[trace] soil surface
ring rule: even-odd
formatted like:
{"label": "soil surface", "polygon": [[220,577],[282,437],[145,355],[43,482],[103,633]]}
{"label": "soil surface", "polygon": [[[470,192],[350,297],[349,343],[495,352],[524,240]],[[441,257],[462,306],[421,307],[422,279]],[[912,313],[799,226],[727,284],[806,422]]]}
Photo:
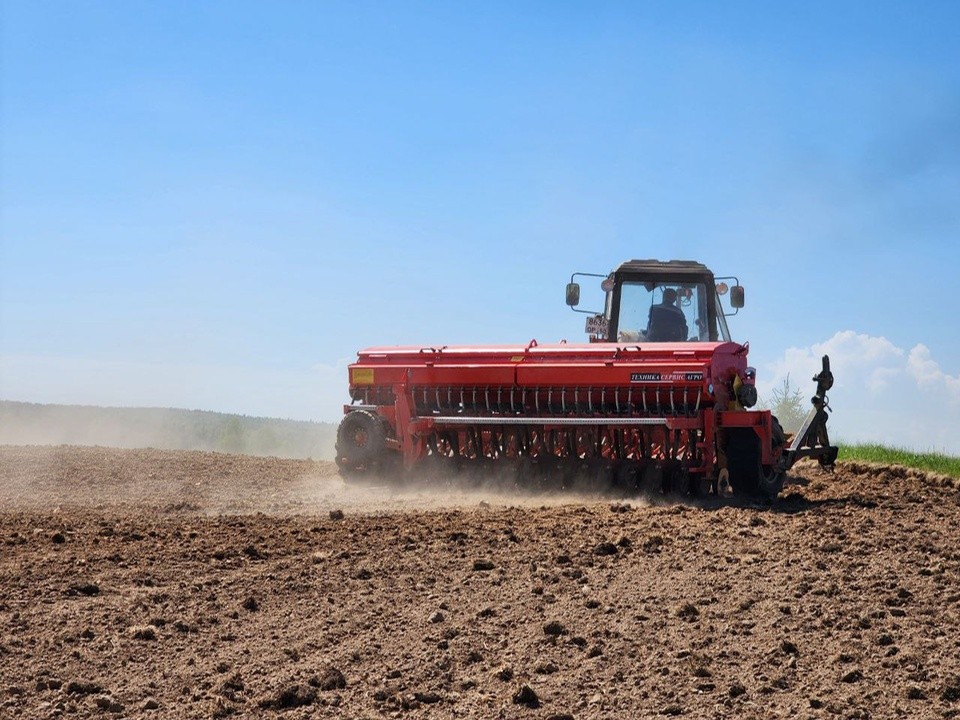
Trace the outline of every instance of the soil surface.
{"label": "soil surface", "polygon": [[0,446],[0,717],[554,718],[959,718],[960,712],[960,481],[907,470],[846,464],[830,474],[813,465],[798,466],[772,509],[730,500],[629,499],[599,496],[538,496],[454,487],[346,487],[330,464],[196,452]]}

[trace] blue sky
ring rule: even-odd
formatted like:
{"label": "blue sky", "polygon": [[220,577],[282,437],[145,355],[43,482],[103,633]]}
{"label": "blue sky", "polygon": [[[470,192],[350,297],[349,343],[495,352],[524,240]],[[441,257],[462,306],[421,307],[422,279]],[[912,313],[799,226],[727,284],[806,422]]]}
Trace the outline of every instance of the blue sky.
{"label": "blue sky", "polygon": [[714,3],[50,2],[2,1],[0,237],[0,398],[113,405],[167,405],[301,418],[335,420],[345,396],[345,363],[367,345],[549,341],[582,338],[582,319],[563,305],[563,286],[572,270],[605,272],[629,257],[697,258],[723,274],[737,274],[747,289],[747,308],[731,323],[768,387],[787,374],[804,385],[820,348],[840,354],[834,423],[844,436],[958,450],[960,441],[936,429],[960,426],[960,302],[956,277],[960,258],[960,4],[949,2]]}

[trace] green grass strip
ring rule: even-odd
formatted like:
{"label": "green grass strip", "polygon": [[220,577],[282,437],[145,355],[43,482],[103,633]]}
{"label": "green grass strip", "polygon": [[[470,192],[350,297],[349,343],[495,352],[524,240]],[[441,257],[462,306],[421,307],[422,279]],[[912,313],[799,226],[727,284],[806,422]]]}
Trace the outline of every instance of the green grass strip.
{"label": "green grass strip", "polygon": [[936,452],[920,453],[904,449],[884,446],[877,444],[840,444],[839,449],[839,460],[868,462],[903,466],[960,478],[960,458]]}

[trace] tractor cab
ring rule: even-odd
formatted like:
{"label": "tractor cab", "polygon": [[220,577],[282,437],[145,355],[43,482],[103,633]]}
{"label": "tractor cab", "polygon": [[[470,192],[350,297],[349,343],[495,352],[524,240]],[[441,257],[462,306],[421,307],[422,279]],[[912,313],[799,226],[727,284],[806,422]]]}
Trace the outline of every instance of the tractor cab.
{"label": "tractor cab", "polygon": [[[730,335],[726,320],[729,315],[734,315],[744,303],[743,288],[735,277],[715,278],[712,272],[701,263],[689,261],[630,260],[622,264],[610,274],[574,273],[566,290],[567,303],[574,311],[588,314],[585,328],[592,342],[642,343],[699,341],[704,342],[730,341]],[[580,301],[580,285],[576,280],[577,276],[601,278],[600,287],[605,296],[604,311],[581,310],[577,307]],[[729,295],[730,313],[725,310],[722,300]]]}

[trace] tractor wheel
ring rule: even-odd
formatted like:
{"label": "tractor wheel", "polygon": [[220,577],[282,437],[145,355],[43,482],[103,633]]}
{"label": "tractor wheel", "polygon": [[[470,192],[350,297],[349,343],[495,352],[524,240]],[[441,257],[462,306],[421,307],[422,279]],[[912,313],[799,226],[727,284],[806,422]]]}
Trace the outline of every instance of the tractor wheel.
{"label": "tractor wheel", "polygon": [[[758,485],[761,494],[772,502],[776,499],[783,487],[786,476],[786,472],[778,460],[773,466],[761,466]],[[772,416],[772,449],[775,455],[786,443],[786,435],[776,416]]]}
{"label": "tractor wheel", "polygon": [[338,427],[336,449],[338,461],[342,458],[343,462],[342,467],[349,465],[355,468],[359,466],[369,467],[378,457],[386,446],[386,430],[383,423],[377,415],[365,410],[353,410],[345,416]]}
{"label": "tractor wheel", "polygon": [[[732,428],[728,430],[726,453],[731,483],[736,494],[744,496],[762,497],[770,501],[774,500],[782,489],[785,478],[785,471],[778,465],[763,465],[760,460],[761,454],[760,438],[752,428]],[[773,417],[772,442],[774,450],[785,443],[785,435],[776,417]]]}
{"label": "tractor wheel", "polygon": [[785,479],[785,472],[781,469],[775,466],[761,466],[758,478],[758,494],[771,502],[773,502],[778,496],[783,487]]}

